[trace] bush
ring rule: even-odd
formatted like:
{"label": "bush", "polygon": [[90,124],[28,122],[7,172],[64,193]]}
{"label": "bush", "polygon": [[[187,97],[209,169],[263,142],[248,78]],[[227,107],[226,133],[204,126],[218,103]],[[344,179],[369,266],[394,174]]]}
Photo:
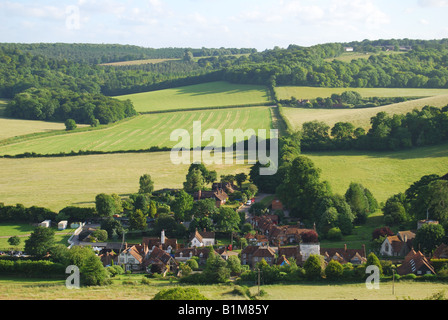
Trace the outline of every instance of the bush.
{"label": "bush", "polygon": [[433,274],[427,274],[423,275],[421,279],[424,281],[432,281],[437,280],[437,276]]}
{"label": "bush", "polygon": [[403,276],[403,279],[409,280],[413,280],[417,279],[417,276],[415,274],[409,273],[411,274],[407,274]]}
{"label": "bush", "polygon": [[341,230],[337,227],[334,227],[329,230],[327,234],[327,238],[330,240],[337,241],[342,240],[343,237],[342,234]]}
{"label": "bush", "polygon": [[143,279],[142,277],[141,283],[145,285],[150,285],[151,283],[151,282],[148,278],[144,277]]}
{"label": "bush", "polygon": [[197,260],[194,259],[190,259],[186,261],[186,264],[193,270],[197,270],[199,267]]}
{"label": "bush", "polygon": [[333,281],[336,280],[340,280],[342,277],[344,269],[342,265],[337,261],[335,260],[331,260],[328,264],[325,270],[325,274],[327,278],[328,279]]}
{"label": "bush", "polygon": [[166,289],[162,290],[158,293],[157,293],[153,299],[154,300],[208,300],[206,297],[201,294],[197,288],[186,288],[176,287],[178,288]]}

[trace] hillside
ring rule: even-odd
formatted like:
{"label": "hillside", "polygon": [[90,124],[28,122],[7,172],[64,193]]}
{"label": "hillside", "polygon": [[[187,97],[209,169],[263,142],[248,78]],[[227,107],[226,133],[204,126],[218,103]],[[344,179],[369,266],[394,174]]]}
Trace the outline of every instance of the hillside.
{"label": "hillside", "polygon": [[170,111],[175,110],[205,108],[212,107],[254,105],[258,104],[263,105],[269,102],[266,87],[257,85],[250,85],[232,84],[227,82],[219,81],[175,88],[114,97],[121,100],[130,99],[138,112]]}
{"label": "hillside", "polygon": [[[224,129],[255,129],[253,130],[264,129],[269,130],[272,126],[270,107],[249,107],[247,108],[222,109],[199,111],[187,111],[172,113],[162,113],[147,115],[142,115],[129,120],[98,130],[83,132],[72,132],[64,134],[27,139],[23,141],[6,145],[0,147],[0,155],[11,155],[32,152],[43,154],[54,154],[62,152],[68,153],[72,151],[86,150],[103,151],[136,150],[148,149],[154,146],[171,148],[176,145],[177,141],[170,141],[170,135],[176,129],[187,129],[192,136],[193,121],[201,121],[202,132],[208,129],[219,129],[224,138]],[[210,143],[204,141],[203,146]]]}

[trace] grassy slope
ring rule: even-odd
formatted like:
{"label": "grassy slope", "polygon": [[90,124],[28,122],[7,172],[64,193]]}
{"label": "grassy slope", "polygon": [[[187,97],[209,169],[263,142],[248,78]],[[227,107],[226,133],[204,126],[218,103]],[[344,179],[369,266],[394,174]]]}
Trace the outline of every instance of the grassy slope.
{"label": "grassy slope", "polygon": [[265,86],[247,85],[233,84],[226,82],[212,82],[207,83],[176,88],[142,93],[119,96],[115,98],[122,99],[130,99],[138,112],[163,111],[175,109],[187,109],[211,107],[256,104],[261,104],[269,102]]}
{"label": "grassy slope", "polygon": [[[170,141],[170,135],[174,129],[187,129],[192,136],[193,121],[201,121],[202,132],[210,128],[219,129],[224,137],[225,129],[263,129],[270,129],[272,125],[270,107],[251,107],[238,109],[223,109],[200,111],[189,111],[170,113],[143,115],[108,128],[99,130],[38,138],[7,145],[0,147],[0,154],[18,154],[26,152],[33,152],[45,154],[83,150],[95,150],[106,151],[129,150],[147,149],[153,146],[166,147],[173,147],[178,141]],[[208,141],[202,144],[207,145]]]}
{"label": "grassy slope", "polygon": [[420,109],[427,105],[438,107],[445,107],[448,103],[448,94],[415,100],[374,108],[352,109],[315,109],[295,108],[283,107],[283,112],[285,116],[296,130],[301,128],[302,124],[305,122],[316,120],[324,122],[331,126],[340,121],[349,122],[361,127],[368,128],[370,127],[370,118],[374,116],[379,112],[386,112],[392,114],[404,114],[411,111],[416,108]]}
{"label": "grassy slope", "polygon": [[315,165],[322,170],[322,179],[329,181],[335,193],[345,194],[350,182],[358,182],[369,188],[376,198],[380,201],[385,201],[389,197],[394,194],[405,191],[412,183],[420,179],[423,175],[430,174],[446,174],[448,171],[448,144],[426,147],[403,151],[393,152],[353,152],[355,151],[337,152],[307,153],[305,155],[312,159]]}

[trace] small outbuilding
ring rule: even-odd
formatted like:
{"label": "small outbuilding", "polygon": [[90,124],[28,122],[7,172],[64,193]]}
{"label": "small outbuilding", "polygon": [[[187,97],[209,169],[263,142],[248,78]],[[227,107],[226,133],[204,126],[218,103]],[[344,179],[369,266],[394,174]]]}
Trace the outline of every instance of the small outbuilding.
{"label": "small outbuilding", "polygon": [[58,230],[65,230],[67,228],[68,222],[69,221],[63,220],[65,221],[60,221],[58,224]]}

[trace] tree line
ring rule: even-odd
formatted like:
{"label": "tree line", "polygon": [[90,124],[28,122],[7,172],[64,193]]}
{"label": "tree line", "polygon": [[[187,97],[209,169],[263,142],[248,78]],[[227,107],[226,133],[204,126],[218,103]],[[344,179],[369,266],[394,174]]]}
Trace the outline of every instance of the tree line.
{"label": "tree line", "polygon": [[93,64],[97,64],[135,60],[152,59],[180,59],[186,49],[192,52],[194,57],[248,54],[258,51],[252,48],[150,48],[132,45],[106,44],[92,44],[82,43],[78,44],[56,43],[33,43],[29,44],[13,43],[2,43],[0,48],[16,49],[36,55],[41,55],[52,59],[67,60],[82,63]]}
{"label": "tree line", "polygon": [[400,150],[408,148],[439,144],[448,141],[448,106],[441,108],[426,106],[421,110],[416,109],[405,114],[398,114],[390,115],[385,112],[380,112],[370,120],[370,129],[367,131],[361,127],[356,128],[352,123],[346,122],[338,122],[332,127],[323,122],[317,120],[304,123],[300,132],[301,136],[301,146],[303,150],[310,151],[337,150],[346,150],[350,149],[359,150],[373,150],[377,151],[390,150]]}

